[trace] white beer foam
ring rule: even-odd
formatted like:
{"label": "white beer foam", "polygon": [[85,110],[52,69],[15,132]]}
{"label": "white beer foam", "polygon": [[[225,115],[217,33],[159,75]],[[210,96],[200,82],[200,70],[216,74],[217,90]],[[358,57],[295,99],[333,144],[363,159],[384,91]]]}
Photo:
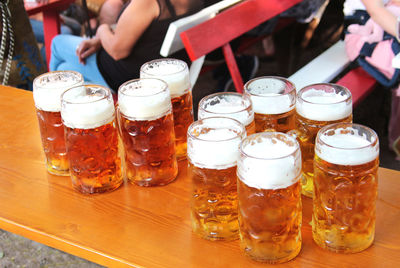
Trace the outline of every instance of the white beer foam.
{"label": "white beer foam", "polygon": [[271,77],[262,77],[251,81],[246,86],[246,90],[249,94],[253,105],[253,109],[255,113],[262,114],[281,114],[289,111],[294,108],[295,101],[290,99],[292,97],[284,93],[287,86],[285,82],[277,78]]}
{"label": "white beer foam", "polygon": [[297,182],[299,180],[301,171],[301,158],[299,150],[294,154],[295,147],[291,147],[284,142],[275,138],[269,139],[261,137],[262,142],[252,142],[241,148],[247,156],[241,158],[238,163],[238,174],[243,183],[251,187],[261,189],[279,189],[286,188]]}
{"label": "white beer foam", "polygon": [[374,160],[378,157],[379,153],[379,145],[374,146],[370,146],[371,142],[365,139],[366,137],[352,135],[350,134],[339,134],[339,131],[344,129],[335,129],[335,135],[321,135],[319,136],[321,140],[325,144],[317,143],[316,148],[316,154],[322,159],[330,163],[340,165],[359,165],[364,164],[370,162]]}
{"label": "white beer foam", "polygon": [[241,136],[240,136],[232,130],[224,128],[212,129],[205,133],[200,133],[197,137],[197,139],[188,139],[188,156],[192,164],[200,168],[219,169],[225,169],[231,167],[236,166],[239,153],[239,145],[241,141]]}
{"label": "white beer foam", "polygon": [[334,92],[327,92],[320,90],[311,89],[306,92],[302,93],[302,99],[306,101],[297,101],[296,106],[296,112],[305,118],[312,120],[321,121],[333,121],[342,119],[347,117],[352,114],[352,104],[345,101],[348,97],[348,96],[337,94]]}
{"label": "white beer foam", "polygon": [[168,91],[161,91],[164,90],[160,88],[159,84],[153,84],[151,80],[147,81],[142,79],[141,83],[141,87],[129,87],[128,83],[128,88],[124,89],[124,94],[119,94],[118,103],[119,108],[122,114],[128,117],[134,118],[136,120],[154,120],[163,116],[171,109],[171,104],[170,95]]}
{"label": "white beer foam", "polygon": [[91,129],[99,127],[112,121],[114,118],[115,111],[113,101],[109,99],[105,99],[103,96],[93,95],[76,95],[74,99],[74,103],[69,103],[63,106],[61,113],[64,125],[65,125],[71,128],[86,129]]}
{"label": "white beer foam", "polygon": [[[246,126],[250,124],[254,119],[254,114],[253,110],[247,111],[245,110],[248,106],[242,98],[243,97],[234,95],[232,96],[226,96],[223,98],[217,96],[207,99],[206,106],[208,107],[201,109],[199,109],[198,114],[198,118],[200,119],[219,116],[235,119],[241,123]],[[212,105],[209,103],[213,103]]]}
{"label": "white beer foam", "polygon": [[59,80],[41,84],[40,86],[36,86],[34,82],[33,96],[36,108],[44,111],[53,112],[61,112],[61,95],[68,89],[73,86],[83,85],[83,80],[80,84],[75,80],[69,80],[65,80],[61,81]]}
{"label": "white beer foam", "polygon": [[264,94],[260,96],[251,95],[251,98],[254,112],[258,114],[280,114],[288,112],[295,108],[295,101],[292,101],[290,95],[284,95],[273,93]]}
{"label": "white beer foam", "polygon": [[140,73],[140,78],[158,78],[167,82],[170,92],[172,98],[181,96],[190,90],[191,85],[189,78],[189,73],[186,65],[183,65],[181,61],[173,60],[162,60],[160,61],[151,62],[150,65],[146,65]]}

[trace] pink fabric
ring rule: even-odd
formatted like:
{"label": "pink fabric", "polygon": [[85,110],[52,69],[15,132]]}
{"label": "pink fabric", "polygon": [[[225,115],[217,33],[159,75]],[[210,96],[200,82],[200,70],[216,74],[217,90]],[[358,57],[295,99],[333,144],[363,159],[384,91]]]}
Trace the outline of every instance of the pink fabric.
{"label": "pink fabric", "polygon": [[392,66],[392,60],[395,56],[393,52],[391,47],[392,43],[392,40],[386,40],[378,43],[375,48],[371,56],[372,57],[365,57],[365,60],[373,66],[375,67],[383,74],[389,79],[391,79],[394,74],[395,70]]}

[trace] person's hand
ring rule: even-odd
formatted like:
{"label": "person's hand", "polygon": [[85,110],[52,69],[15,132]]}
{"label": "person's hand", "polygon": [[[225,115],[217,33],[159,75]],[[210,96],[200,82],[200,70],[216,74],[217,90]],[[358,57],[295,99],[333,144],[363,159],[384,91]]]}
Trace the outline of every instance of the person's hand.
{"label": "person's hand", "polygon": [[100,49],[101,45],[101,44],[100,40],[96,37],[93,38],[84,40],[80,43],[76,49],[76,53],[79,59],[79,61],[81,64],[85,64],[85,59],[89,56],[95,53]]}

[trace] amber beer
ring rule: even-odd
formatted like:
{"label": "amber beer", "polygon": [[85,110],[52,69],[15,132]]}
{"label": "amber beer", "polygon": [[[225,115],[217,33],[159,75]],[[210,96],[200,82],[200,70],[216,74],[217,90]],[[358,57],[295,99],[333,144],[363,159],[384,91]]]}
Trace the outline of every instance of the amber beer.
{"label": "amber beer", "polygon": [[170,95],[167,83],[159,79],[151,78],[144,78],[129,81],[121,85],[118,93],[119,107],[118,116],[121,134],[125,150],[126,174],[129,181],[141,186],[156,186],[165,185],[175,180],[178,173],[175,145],[174,123]]}
{"label": "amber beer", "polygon": [[293,83],[286,79],[281,77],[269,76],[264,76],[253,79],[247,82],[244,87],[245,94],[249,96],[252,102],[254,113],[256,133],[267,131],[283,132],[285,133],[295,128],[295,113],[296,93],[296,89]]}
{"label": "amber beer", "polygon": [[239,145],[241,141],[246,135],[245,129],[241,123],[233,119],[221,117],[203,119],[195,122],[188,128],[188,149],[189,175],[192,179],[192,189],[191,206],[192,226],[193,232],[206,239],[213,240],[232,240],[238,238],[237,199],[236,166],[239,150]]}
{"label": "amber beer", "polygon": [[352,97],[350,91],[344,87],[334,84],[315,84],[305,87],[298,92],[296,103],[296,130],[301,149],[303,162],[302,167],[302,193],[311,198],[313,194],[313,171],[314,149],[316,135],[321,128],[327,125],[340,122],[352,122]]}
{"label": "amber beer", "polygon": [[238,180],[239,223],[240,229],[241,248],[247,256],[257,261],[272,263],[280,263],[288,261],[297,256],[300,251],[302,242],[301,233],[302,213],[300,176],[301,178],[301,155],[299,145],[295,138],[283,133],[273,132],[265,132],[252,135],[245,139],[240,146],[240,153],[237,172]]}
{"label": "amber beer", "polygon": [[65,129],[66,146],[69,159],[71,176],[73,188],[82,193],[88,194],[105,192],[113,190],[119,187],[123,181],[121,170],[121,159],[119,149],[119,141],[115,118],[115,112],[113,100],[110,90],[104,87],[96,85],[86,85],[71,88],[62,95],[61,114]]}
{"label": "amber beer", "polygon": [[379,144],[378,137],[374,131],[361,125],[348,123],[341,123],[323,127],[317,135],[315,150],[314,177],[313,222],[313,240],[321,247],[338,253],[353,253],[361,251],[367,248],[373,243],[375,228],[375,204],[377,196],[377,184],[378,180],[377,173],[379,162]]}
{"label": "amber beer", "polygon": [[206,96],[199,101],[198,114],[198,118],[201,119],[211,117],[226,117],[231,118],[237,120],[242,123],[245,127],[248,135],[254,134],[256,129],[254,119],[254,114],[252,104],[249,96],[231,92],[225,92],[223,93],[217,93]]}
{"label": "amber beer", "polygon": [[49,72],[36,77],[33,83],[33,94],[39,125],[44,152],[45,154],[46,166],[49,173],[57,175],[69,175],[69,166],[66,152],[64,134],[64,127],[62,123],[60,111],[61,109],[61,101],[60,103],[61,94],[67,89],[71,87],[83,84],[83,78],[80,73],[71,71],[56,71],[52,72]]}
{"label": "amber beer", "polygon": [[187,64],[183,61],[176,59],[158,59],[145,63],[140,70],[140,78],[159,78],[167,83],[170,91],[172,106],[174,121],[174,126],[176,149],[176,154],[177,160],[181,160],[186,159],[187,145],[186,138],[188,126],[194,121],[193,116],[193,104],[190,80],[189,79],[189,72]]}

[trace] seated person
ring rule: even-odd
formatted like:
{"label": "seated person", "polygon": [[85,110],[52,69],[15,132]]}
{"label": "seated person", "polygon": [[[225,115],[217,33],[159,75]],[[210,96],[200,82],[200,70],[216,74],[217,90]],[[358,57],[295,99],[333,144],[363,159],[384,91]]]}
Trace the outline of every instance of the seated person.
{"label": "seated person", "polygon": [[[203,0],[136,0],[125,3],[114,30],[107,24],[102,24],[98,27],[95,37],[88,39],[67,35],[59,35],[54,38],[52,44],[52,53],[50,63],[50,70],[75,70],[82,74],[86,82],[94,83],[107,86],[116,91],[122,83],[139,77],[140,68],[143,63],[160,57],[159,52],[164,38],[170,23],[180,18],[197,12],[203,8]],[[183,50],[170,57],[186,59],[186,54]]]}
{"label": "seated person", "polygon": [[366,18],[348,26],[345,39],[346,47],[346,52],[351,60],[355,60],[372,76],[382,85],[392,90],[392,97],[391,112],[388,132],[390,148],[396,151],[400,160],[400,88],[399,84],[400,76],[398,71],[392,65],[392,60],[396,54],[400,53],[399,30],[400,0],[346,0],[344,6],[344,12],[348,17],[358,13],[363,15],[366,9]]}

